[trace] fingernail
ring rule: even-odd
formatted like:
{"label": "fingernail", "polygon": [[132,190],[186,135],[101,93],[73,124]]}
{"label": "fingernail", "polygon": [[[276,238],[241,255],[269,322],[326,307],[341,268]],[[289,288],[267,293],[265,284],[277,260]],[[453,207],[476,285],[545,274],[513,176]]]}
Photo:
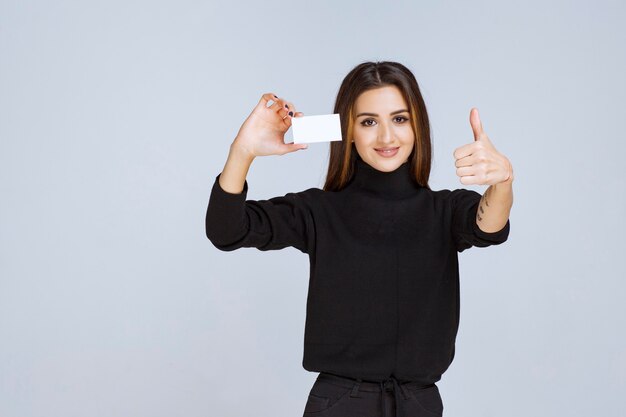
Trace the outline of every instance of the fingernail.
{"label": "fingernail", "polygon": [[288,114],[290,115],[288,116],[293,116],[293,112],[291,111],[290,110]]}

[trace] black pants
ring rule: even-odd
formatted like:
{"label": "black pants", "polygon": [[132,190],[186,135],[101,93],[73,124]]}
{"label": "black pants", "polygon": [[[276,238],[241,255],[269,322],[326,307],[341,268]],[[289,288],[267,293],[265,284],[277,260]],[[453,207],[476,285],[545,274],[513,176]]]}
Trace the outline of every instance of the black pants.
{"label": "black pants", "polygon": [[443,404],[438,387],[434,384],[423,386],[412,382],[402,383],[393,378],[380,382],[354,379],[328,373],[320,372],[310,392],[304,410],[304,417],[437,417],[441,417],[443,413]]}

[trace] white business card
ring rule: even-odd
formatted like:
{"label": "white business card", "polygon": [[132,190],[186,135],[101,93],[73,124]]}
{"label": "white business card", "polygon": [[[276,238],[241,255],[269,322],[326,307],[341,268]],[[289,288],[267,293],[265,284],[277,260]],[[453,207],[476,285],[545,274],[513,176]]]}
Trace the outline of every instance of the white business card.
{"label": "white business card", "polygon": [[320,115],[293,117],[291,120],[293,132],[293,143],[308,143],[334,141],[342,141],[340,119],[339,114],[329,114],[327,115]]}

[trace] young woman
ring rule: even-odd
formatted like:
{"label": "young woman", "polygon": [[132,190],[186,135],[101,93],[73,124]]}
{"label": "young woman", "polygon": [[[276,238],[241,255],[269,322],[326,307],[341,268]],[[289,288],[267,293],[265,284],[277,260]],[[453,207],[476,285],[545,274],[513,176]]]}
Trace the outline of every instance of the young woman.
{"label": "young woman", "polygon": [[473,246],[482,247],[506,242],[510,228],[509,215],[512,204],[512,168],[507,158],[495,150],[482,128],[476,109],[471,110],[470,121],[474,134],[474,142],[455,149],[456,171],[463,184],[490,184],[484,195],[465,189],[431,191],[428,182],[431,166],[431,140],[427,111],[414,75],[404,66],[394,62],[363,62],[348,73],[339,90],[333,113],[340,113],[343,141],[330,142],[330,159],[324,189],[314,188],[264,200],[246,200],[248,185],[246,176],[254,157],[283,154],[307,148],[306,144],[284,144],[284,135],[290,127],[292,117],[302,117],[292,102],[271,93],[264,94],[235,137],[224,170],[215,178],[206,215],[206,233],[213,245],[224,252],[251,246],[263,251],[293,247],[309,255],[310,271],[306,311],[303,368],[319,373],[305,405],[304,416],[362,417],[395,415],[410,416],[442,416],[443,403],[436,383],[452,362],[459,319],[459,286],[458,253]]}

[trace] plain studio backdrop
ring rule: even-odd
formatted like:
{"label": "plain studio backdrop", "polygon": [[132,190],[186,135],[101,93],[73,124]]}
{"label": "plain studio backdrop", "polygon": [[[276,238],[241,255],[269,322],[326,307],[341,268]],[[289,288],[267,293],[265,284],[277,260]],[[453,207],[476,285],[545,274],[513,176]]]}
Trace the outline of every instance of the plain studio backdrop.
{"label": "plain studio backdrop", "polygon": [[[516,174],[509,241],[496,247],[470,249],[460,254],[461,318],[454,361],[438,383],[447,416],[623,416],[626,410],[626,343],[625,192],[626,48],[626,7],[622,1],[501,2],[497,1],[348,2],[66,1],[0,1],[0,416],[8,417],[300,416],[316,375],[301,368],[309,258],[294,247],[265,253],[249,247],[228,253],[215,249],[205,235],[204,218],[211,187],[223,167],[235,134],[263,93],[272,92],[291,101],[306,115],[331,114],[338,87],[349,70],[363,61],[400,61],[415,73],[426,102],[433,131],[434,161],[430,182],[433,190],[467,188],[484,193],[486,186],[464,186],[455,173],[453,150],[473,141],[468,112],[477,106],[485,130],[498,151],[510,158]],[[328,142],[288,155],[256,158],[248,175],[250,199],[264,199],[323,185],[327,166]]]}

